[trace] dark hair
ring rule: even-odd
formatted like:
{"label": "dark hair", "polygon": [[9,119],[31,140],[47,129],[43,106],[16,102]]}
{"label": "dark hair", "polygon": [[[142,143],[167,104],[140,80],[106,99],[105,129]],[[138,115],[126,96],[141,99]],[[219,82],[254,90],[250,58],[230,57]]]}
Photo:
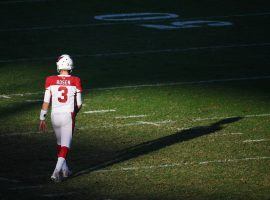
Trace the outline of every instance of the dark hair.
{"label": "dark hair", "polygon": [[67,71],[68,71],[69,74],[73,73],[72,72],[72,70],[68,70],[62,69],[58,71],[60,72],[59,73],[64,70]]}

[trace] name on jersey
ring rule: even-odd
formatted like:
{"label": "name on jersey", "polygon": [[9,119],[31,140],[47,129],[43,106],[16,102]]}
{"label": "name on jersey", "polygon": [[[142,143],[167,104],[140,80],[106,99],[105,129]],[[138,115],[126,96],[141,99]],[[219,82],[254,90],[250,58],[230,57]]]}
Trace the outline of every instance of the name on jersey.
{"label": "name on jersey", "polygon": [[56,84],[59,85],[70,85],[70,80],[57,80]]}

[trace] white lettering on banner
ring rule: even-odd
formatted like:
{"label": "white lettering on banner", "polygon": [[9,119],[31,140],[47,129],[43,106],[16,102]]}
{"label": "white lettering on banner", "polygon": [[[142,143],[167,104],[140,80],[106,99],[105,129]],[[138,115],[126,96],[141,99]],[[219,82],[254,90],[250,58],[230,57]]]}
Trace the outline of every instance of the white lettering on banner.
{"label": "white lettering on banner", "polygon": [[178,16],[177,14],[165,13],[124,13],[122,14],[114,14],[104,15],[100,15],[93,17],[97,20],[114,21],[132,21],[149,20],[154,20],[169,19],[178,18]]}
{"label": "white lettering on banner", "polygon": [[217,21],[210,21],[197,20],[193,21],[179,21],[173,22],[169,25],[155,24],[142,24],[141,26],[149,28],[153,28],[161,30],[166,30],[181,29],[196,28],[205,27],[203,26],[217,27],[228,26],[232,26],[232,24],[231,22]]}

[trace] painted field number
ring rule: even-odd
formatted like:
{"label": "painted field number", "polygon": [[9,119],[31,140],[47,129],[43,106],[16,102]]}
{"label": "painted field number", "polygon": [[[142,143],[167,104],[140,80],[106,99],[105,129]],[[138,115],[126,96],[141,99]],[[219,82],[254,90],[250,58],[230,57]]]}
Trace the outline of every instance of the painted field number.
{"label": "painted field number", "polygon": [[207,21],[199,20],[195,20],[193,21],[178,21],[172,22],[172,23],[168,25],[156,24],[142,24],[141,26],[149,28],[152,28],[162,30],[166,30],[181,29],[198,28],[208,26],[213,27],[230,26],[233,24],[231,22],[217,21]]}
{"label": "painted field number", "polygon": [[[161,30],[166,30],[185,29],[195,28],[208,27],[219,27],[230,26],[234,25],[230,22],[224,21],[217,21],[201,20],[181,21],[180,22],[178,18],[178,21],[174,21],[168,24],[163,24],[165,23],[159,24],[140,24],[139,26]],[[177,20],[178,16],[177,14],[169,13],[150,13],[146,12],[148,13],[124,13],[116,14],[100,15],[93,17],[97,20],[112,21],[136,21],[141,22],[139,21],[154,20],[160,20],[173,19]]]}
{"label": "painted field number", "polygon": [[138,21],[149,20],[153,20],[170,19],[177,18],[178,16],[177,14],[165,13],[127,13],[125,14],[114,14],[104,15],[100,15],[93,17],[97,20],[114,21]]}

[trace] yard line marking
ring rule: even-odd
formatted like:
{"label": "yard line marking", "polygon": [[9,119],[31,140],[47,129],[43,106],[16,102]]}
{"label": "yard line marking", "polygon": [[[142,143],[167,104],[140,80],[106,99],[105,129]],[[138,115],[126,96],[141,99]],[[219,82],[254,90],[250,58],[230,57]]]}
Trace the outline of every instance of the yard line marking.
{"label": "yard line marking", "polygon": [[190,51],[202,50],[215,49],[220,49],[246,47],[268,46],[270,46],[270,43],[251,43],[249,44],[236,44],[220,45],[208,46],[194,47],[184,48],[166,49],[148,50],[135,51],[125,52],[120,52],[104,53],[88,55],[77,55],[77,57],[91,57],[96,56],[94,57],[103,56],[109,56],[128,55],[135,55],[146,54],[165,53],[183,52]]}
{"label": "yard line marking", "polygon": [[132,123],[124,124],[125,125],[121,125],[118,127],[131,126],[145,125],[149,125],[158,126],[162,124],[174,123],[176,121],[169,120],[166,120],[162,121],[158,121],[154,122],[148,121],[140,121]]}
{"label": "yard line marking", "polygon": [[223,135],[243,135],[245,133],[223,133],[225,134],[220,134]]}
{"label": "yard line marking", "polygon": [[114,109],[111,109],[107,110],[98,110],[86,111],[82,113],[88,114],[101,113],[113,112],[117,111]]}
{"label": "yard line marking", "polygon": [[[172,86],[185,85],[204,84],[218,83],[227,82],[239,81],[254,80],[259,80],[270,79],[270,76],[256,76],[254,77],[235,78],[219,79],[206,80],[196,81],[176,82],[162,83],[149,84],[133,85],[121,86],[111,87],[95,88],[91,89],[87,88],[84,90],[89,91],[109,90],[126,89],[133,89],[147,87],[161,87]],[[5,95],[11,97],[14,96],[21,96],[19,97],[28,96],[42,94],[45,92],[35,92],[29,93],[31,92],[25,92],[27,93],[22,93],[10,94],[6,95],[7,94],[2,94],[0,95]]]}
{"label": "yard line marking", "polygon": [[77,192],[68,192],[64,193],[56,193],[52,194],[54,193],[44,194],[40,196],[51,198],[58,197],[59,197],[72,195],[76,193]]}
{"label": "yard line marking", "polygon": [[252,115],[248,115],[244,116],[247,118],[258,117],[265,117],[270,116],[270,114],[256,114]]}
{"label": "yard line marking", "polygon": [[[130,167],[125,167],[114,169],[103,169],[91,172],[93,173],[97,173],[116,172],[135,171],[140,170],[146,170],[162,168],[173,168],[181,166],[192,165],[205,165],[214,163],[221,163],[219,164],[225,163],[242,162],[246,161],[259,160],[266,160],[270,159],[270,157],[250,157],[246,158],[242,158],[230,159],[214,160],[195,162],[183,162],[167,164],[155,165],[146,166]],[[76,174],[80,174],[80,172],[79,172]]]}
{"label": "yard line marking", "polygon": [[165,121],[157,121],[153,122],[149,121],[139,121],[132,123],[125,124],[119,125],[121,124],[117,125],[106,125],[100,127],[104,128],[112,128],[114,127],[118,128],[130,126],[135,126],[146,125],[159,126],[163,124],[173,123],[176,121],[167,120],[163,120]]}
{"label": "yard line marking", "polygon": [[159,126],[163,124],[174,123],[175,123],[175,121],[167,120],[163,120],[165,121],[148,122],[150,121],[145,122],[147,121],[140,121],[132,123],[124,124],[119,124],[113,125],[115,124],[109,124],[98,126],[89,126],[79,127],[78,130],[86,130],[88,128],[118,128],[130,126],[135,126],[146,125]]}
{"label": "yard line marking", "polygon": [[183,131],[191,129],[193,127],[185,127],[181,128],[176,128],[177,131]]}
{"label": "yard line marking", "polygon": [[245,133],[224,133],[222,134],[217,133],[213,134],[207,136],[209,137],[221,136],[225,136],[238,135],[242,135]]}
{"label": "yard line marking", "polygon": [[236,116],[228,116],[230,117],[226,116],[228,117],[223,116],[217,117],[201,118],[196,118],[191,120],[194,121],[205,121],[209,120],[224,119],[228,119],[238,117],[250,118],[261,117],[269,117],[270,115],[270,113],[265,113],[267,114],[260,114],[248,115],[240,116],[242,115]]}
{"label": "yard line marking", "polygon": [[[131,123],[119,125],[115,125],[111,124],[98,126],[90,126],[77,128],[80,130],[84,130],[88,128],[115,128],[113,127],[119,128],[128,126],[132,126],[149,125],[159,126],[162,124],[175,123],[178,121],[182,121],[180,120],[173,121],[169,120],[164,120],[166,121],[150,122],[146,122],[142,121]],[[210,120],[223,119],[227,119],[239,117],[240,115],[239,116],[221,117],[203,118],[195,118],[190,120],[193,121],[195,122],[198,121]],[[266,117],[268,117],[270,116],[270,112],[269,114],[262,114],[246,115],[240,117],[247,118]],[[179,131],[182,131],[187,130],[192,128],[194,127],[186,127],[182,128],[178,128],[175,130]],[[226,135],[240,135],[244,133],[242,133],[230,133]],[[221,134],[224,135],[226,134]]]}
{"label": "yard line marking", "polygon": [[[89,128],[115,128],[113,127],[119,128],[128,126],[132,126],[147,125],[159,126],[163,124],[175,123],[178,121],[182,121],[180,120],[173,121],[171,120],[166,120],[162,121],[151,122],[140,121],[132,123],[124,124],[117,124],[119,125],[110,124],[98,126],[88,126],[78,127],[77,130],[85,130]],[[32,134],[41,133],[40,131],[36,131],[30,132],[32,131],[28,132],[19,132],[4,134],[0,134],[0,137],[14,136],[21,135],[25,135]],[[241,115],[238,116],[222,117],[202,118],[196,118],[192,120],[191,118],[191,120],[196,122],[197,121],[209,120],[224,119],[228,119],[238,117]],[[248,118],[263,117],[268,117],[270,116],[270,112],[269,114],[263,114],[245,115],[240,117]],[[175,130],[180,131],[187,130],[193,128],[191,127],[185,127],[183,128],[178,128]],[[241,135],[244,133],[228,133],[227,135]],[[225,135],[227,134],[216,134],[217,136],[220,135]],[[50,130],[48,133],[54,132]]]}
{"label": "yard line marking", "polygon": [[12,97],[5,95],[0,95],[0,98],[9,99]]}
{"label": "yard line marking", "polygon": [[[221,133],[212,134],[208,135],[208,137],[219,136],[235,135],[242,135],[245,133],[236,132],[234,133],[225,133],[219,134]],[[184,127],[182,128],[176,128],[177,131],[183,131],[188,130],[194,127]]]}
{"label": "yard line marking", "polygon": [[123,119],[136,118],[142,118],[148,116],[146,115],[132,115],[128,116],[116,116],[115,119]]}
{"label": "yard line marking", "polygon": [[[28,132],[16,132],[4,134],[0,134],[0,137],[5,137],[14,136],[23,135],[38,134],[43,132],[39,131],[30,131]],[[47,133],[51,133],[54,131],[47,131]]]}
{"label": "yard line marking", "polygon": [[0,181],[3,181],[15,183],[20,183],[21,181],[13,179],[6,178],[4,177],[0,177]]}
{"label": "yard line marking", "polygon": [[156,122],[152,122],[138,121],[139,122],[130,123],[123,126],[129,126],[144,125],[151,125],[158,126],[160,125]]}
{"label": "yard line marking", "polygon": [[[253,77],[237,78],[219,79],[207,80],[199,81],[195,81],[177,82],[165,83],[147,84],[136,85],[120,86],[112,87],[96,88],[92,89],[93,90],[107,90],[126,89],[133,89],[147,87],[164,87],[169,86],[188,85],[201,84],[218,83],[227,82],[240,81],[253,80],[257,80],[270,79],[270,76],[256,76],[258,77]],[[84,89],[87,90],[91,90],[91,89]]]}
{"label": "yard line marking", "polygon": [[[83,57],[99,57],[116,56],[137,55],[151,54],[162,53],[174,53],[179,52],[196,51],[213,49],[217,50],[218,49],[237,48],[250,47],[257,47],[270,46],[270,43],[251,43],[247,44],[233,44],[221,45],[205,46],[195,47],[183,48],[167,49],[147,50],[136,51],[118,52],[101,53],[93,54],[76,54],[72,56],[76,58]],[[25,62],[30,61],[32,62],[35,61],[50,60],[55,59],[54,55],[53,57],[30,58],[24,58],[12,59],[0,60],[0,64],[1,63]]]}
{"label": "yard line marking", "polygon": [[248,158],[232,159],[219,160],[207,161],[199,162],[200,165],[208,164],[213,163],[222,163],[235,162],[244,161],[257,160],[261,160],[270,159],[270,157],[250,157]]}
{"label": "yard line marking", "polygon": [[39,99],[35,99],[37,100],[24,100],[27,102],[43,102],[43,100]]}
{"label": "yard line marking", "polygon": [[174,13],[162,13],[144,12],[141,12],[137,13],[120,13],[112,14],[98,15],[94,16],[94,19],[102,21],[142,21],[152,20],[167,19],[175,19],[179,17],[179,15]]}
{"label": "yard line marking", "polygon": [[50,0],[15,0],[13,1],[1,1],[0,4],[12,4],[21,3],[25,3],[40,2],[46,2]]}
{"label": "yard line marking", "polygon": [[[0,4],[8,4],[6,5],[11,4],[26,3],[37,3],[48,2],[52,2],[56,0],[13,0],[11,1],[1,1]],[[64,1],[66,0],[61,0]]]}
{"label": "yard line marking", "polygon": [[29,189],[42,188],[45,186],[41,185],[34,185],[32,186],[20,186],[8,188],[8,190],[20,190]]}
{"label": "yard line marking", "polygon": [[191,20],[204,19],[208,19],[223,18],[238,17],[242,17],[257,16],[265,16],[270,15],[270,12],[262,12],[258,13],[249,13],[237,14],[225,15],[209,16],[198,17],[184,18],[180,20]]}
{"label": "yard line marking", "polygon": [[17,93],[6,95],[4,94],[0,95],[0,99],[2,96],[4,99],[4,95],[5,96],[10,98],[10,96],[17,96],[21,97],[33,95],[43,94],[45,92],[27,92],[25,93]]}
{"label": "yard line marking", "polygon": [[13,132],[15,133],[4,134],[0,134],[0,137],[5,137],[12,136],[25,135],[31,134],[33,132]]}
{"label": "yard line marking", "polygon": [[25,92],[27,93],[22,93],[12,94],[9,96],[21,96],[19,97],[29,96],[33,95],[44,94],[44,92]]}
{"label": "yard line marking", "polygon": [[254,140],[250,139],[248,140],[244,140],[243,143],[249,143],[258,142],[262,142],[269,141],[270,139],[252,139]]}
{"label": "yard line marking", "polygon": [[[64,25],[46,26],[25,27],[21,28],[10,28],[0,29],[0,32],[10,32],[29,31],[33,31],[38,30],[36,31],[49,30],[63,29],[82,28],[86,28],[96,26],[107,26],[116,25],[135,24],[140,24],[143,22],[139,20],[138,21],[118,22],[111,22],[97,23],[77,24]],[[258,12],[260,13],[255,13],[235,14],[219,16],[214,16],[194,17],[189,17],[178,19],[177,18],[171,19],[166,19],[148,20],[144,20],[144,22],[156,22],[173,21],[190,20],[209,19],[221,18],[238,17],[258,16],[265,16],[270,15],[270,12]],[[42,1],[46,1],[44,0],[40,0],[40,2]]]}

